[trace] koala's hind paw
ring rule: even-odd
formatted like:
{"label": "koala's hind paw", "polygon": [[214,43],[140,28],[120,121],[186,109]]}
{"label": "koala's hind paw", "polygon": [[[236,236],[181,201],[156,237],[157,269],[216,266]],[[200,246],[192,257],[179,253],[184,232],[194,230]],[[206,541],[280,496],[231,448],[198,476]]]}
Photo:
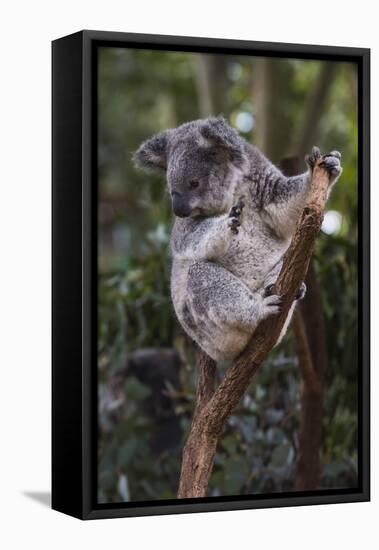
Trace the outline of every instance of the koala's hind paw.
{"label": "koala's hind paw", "polygon": [[342,170],[341,163],[341,154],[337,151],[333,151],[322,156],[322,160],[320,164],[328,173],[333,179],[337,177],[341,174]]}
{"label": "koala's hind paw", "polygon": [[244,200],[243,202],[244,197],[240,197],[236,205],[233,206],[230,211],[229,216],[230,219],[228,224],[233,234],[238,234],[238,227],[240,227],[241,223],[241,217],[243,209],[245,205]]}
{"label": "koala's hind paw", "polygon": [[[297,293],[295,297],[295,300],[299,300],[303,299],[306,293],[307,288],[305,283],[303,282],[300,286]],[[269,284],[271,285],[266,286],[264,290],[264,298],[272,295],[273,289],[275,285],[273,284]]]}
{"label": "koala's hind paw", "polygon": [[299,288],[295,298],[297,300],[302,300],[304,297],[306,293],[307,288],[305,283],[303,282]]}
{"label": "koala's hind paw", "polygon": [[271,315],[280,313],[282,304],[282,297],[278,295],[271,295],[263,298],[262,317],[263,318],[265,318]]}

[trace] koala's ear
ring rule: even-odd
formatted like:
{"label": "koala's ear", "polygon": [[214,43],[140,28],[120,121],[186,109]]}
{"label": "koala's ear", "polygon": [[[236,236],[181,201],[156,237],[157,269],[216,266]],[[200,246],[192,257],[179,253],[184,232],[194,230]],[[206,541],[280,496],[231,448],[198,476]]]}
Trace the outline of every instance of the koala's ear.
{"label": "koala's ear", "polygon": [[243,141],[235,129],[229,126],[226,120],[222,117],[213,117],[204,120],[200,127],[200,134],[206,141],[208,146],[218,148],[223,150],[234,164],[239,165],[243,163]]}
{"label": "koala's ear", "polygon": [[144,168],[166,170],[167,166],[167,161],[168,141],[170,130],[165,130],[142,143],[138,150],[133,154],[133,159],[137,166]]}

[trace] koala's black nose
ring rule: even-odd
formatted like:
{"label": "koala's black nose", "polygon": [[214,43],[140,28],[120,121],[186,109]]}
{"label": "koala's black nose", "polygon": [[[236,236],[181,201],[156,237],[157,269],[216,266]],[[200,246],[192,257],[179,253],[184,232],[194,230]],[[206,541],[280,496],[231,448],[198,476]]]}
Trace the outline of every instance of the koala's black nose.
{"label": "koala's black nose", "polygon": [[174,214],[179,217],[188,217],[191,213],[191,209],[185,197],[176,192],[172,193],[172,202]]}

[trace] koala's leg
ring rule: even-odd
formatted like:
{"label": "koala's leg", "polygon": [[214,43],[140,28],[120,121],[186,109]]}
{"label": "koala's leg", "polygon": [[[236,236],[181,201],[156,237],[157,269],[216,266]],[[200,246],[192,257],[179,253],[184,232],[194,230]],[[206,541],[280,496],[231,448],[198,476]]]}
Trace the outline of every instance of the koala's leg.
{"label": "koala's leg", "polygon": [[280,311],[281,298],[276,295],[264,297],[260,294],[251,292],[238,278],[218,264],[207,261],[193,262],[189,269],[187,279],[187,287],[180,304],[174,304],[178,317],[186,331],[210,356],[217,360],[227,360],[233,358],[242,351],[260,321]]}

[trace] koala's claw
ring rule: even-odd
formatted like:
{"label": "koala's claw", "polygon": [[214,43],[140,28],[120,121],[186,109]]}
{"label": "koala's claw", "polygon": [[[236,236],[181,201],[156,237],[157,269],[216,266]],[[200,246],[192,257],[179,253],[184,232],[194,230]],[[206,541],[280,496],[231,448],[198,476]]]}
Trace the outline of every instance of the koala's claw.
{"label": "koala's claw", "polygon": [[[305,283],[303,282],[300,286],[297,293],[295,297],[295,300],[299,300],[303,299],[306,293],[307,288]],[[275,285],[273,284],[269,284],[271,285],[266,286],[264,290],[264,298],[271,296],[272,294],[273,289]]]}
{"label": "koala's claw", "polygon": [[243,198],[244,200],[244,196],[243,196],[238,199],[237,204],[232,207],[230,211],[229,216],[230,217],[234,218],[234,217],[238,218],[241,216],[243,208],[244,208],[245,204]]}
{"label": "koala's claw", "polygon": [[243,208],[244,208],[245,204],[243,200],[244,197],[240,197],[236,205],[233,206],[230,211],[229,215],[230,219],[229,224],[228,224],[231,230],[234,234],[238,234],[238,228],[241,224],[241,220],[240,220]]}
{"label": "koala's claw", "polygon": [[264,297],[267,297],[272,295],[272,292],[275,285],[273,284],[269,284],[269,285],[265,287],[264,292]]}
{"label": "koala's claw", "polygon": [[232,217],[229,222],[228,225],[233,233],[236,234],[238,234],[238,228],[241,224],[240,220],[236,217]]}

